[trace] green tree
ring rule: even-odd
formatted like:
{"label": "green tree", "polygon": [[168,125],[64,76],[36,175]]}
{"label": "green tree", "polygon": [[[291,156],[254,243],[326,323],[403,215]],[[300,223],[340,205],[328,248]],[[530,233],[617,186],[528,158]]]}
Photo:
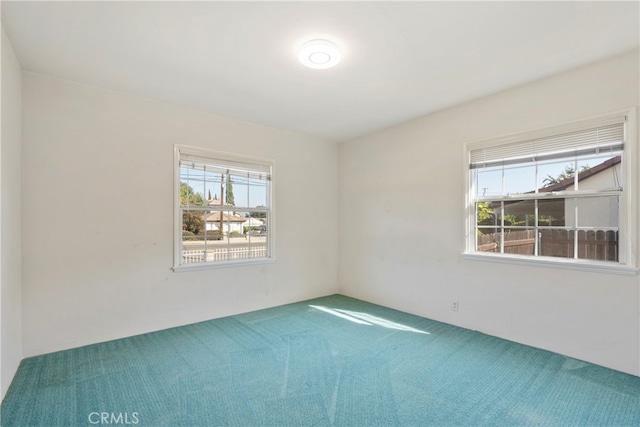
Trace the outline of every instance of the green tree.
{"label": "green tree", "polygon": [[[253,218],[260,219],[266,219],[267,215],[267,213],[265,212],[251,212],[249,216]],[[266,208],[266,206],[262,205],[258,205],[257,208]]]}
{"label": "green tree", "polygon": [[493,218],[493,209],[490,207],[488,202],[477,202],[477,223],[480,224],[487,222]]}
{"label": "green tree", "polygon": [[203,197],[200,193],[196,193],[191,186],[181,181],[180,188],[180,201],[183,206],[189,205],[193,205],[200,206],[204,205],[204,201]]}
{"label": "green tree", "polygon": [[[494,210],[490,206],[489,202],[478,202],[476,207],[477,215],[477,225],[494,225]],[[477,231],[478,235],[482,235],[483,233],[479,228]]]}
{"label": "green tree", "polygon": [[235,206],[234,196],[233,191],[233,187],[230,174],[228,173],[227,172],[226,179],[226,204],[228,205]]}
{"label": "green tree", "polygon": [[209,188],[208,193],[208,200],[212,200],[211,192]]}
{"label": "green tree", "polygon": [[[198,211],[183,211],[183,217],[182,226],[184,231],[198,235],[203,228],[204,230],[205,222],[203,215],[205,213]],[[185,183],[181,182],[180,187],[180,203],[184,206],[204,206],[204,201],[202,195],[195,192],[190,186]]]}
{"label": "green tree", "polygon": [[[556,177],[553,177],[547,173],[547,177],[543,181],[544,187],[548,187],[548,186],[560,183],[567,179],[574,177],[576,172],[574,166],[568,164],[563,171]],[[585,165],[580,167],[578,174],[579,174],[591,168],[587,165]]]}

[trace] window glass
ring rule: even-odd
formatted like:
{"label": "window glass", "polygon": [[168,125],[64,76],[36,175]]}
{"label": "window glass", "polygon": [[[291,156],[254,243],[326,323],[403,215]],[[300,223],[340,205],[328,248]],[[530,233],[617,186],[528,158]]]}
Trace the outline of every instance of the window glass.
{"label": "window glass", "polygon": [[542,229],[538,231],[539,247],[539,255],[543,256],[567,258],[574,258],[574,230],[563,228],[555,228],[553,229]]}
{"label": "window glass", "polygon": [[535,228],[505,228],[503,236],[504,242],[504,253],[522,255],[535,255]]}
{"label": "window glass", "polygon": [[531,227],[535,225],[535,204],[534,200],[522,200],[518,201],[504,201],[504,209],[502,217],[505,227]]}
{"label": "window glass", "polygon": [[479,252],[490,252],[499,253],[500,251],[501,232],[499,228],[479,228],[478,230],[476,244],[476,250]]}
{"label": "window glass", "polygon": [[578,253],[577,255],[579,259],[597,260],[614,261],[618,261],[618,232],[613,230],[578,230]]}
{"label": "window glass", "polygon": [[616,189],[622,187],[621,157],[618,153],[614,154],[608,153],[603,155],[587,157],[579,159],[577,163],[577,171],[581,174],[578,186],[580,190]]}
{"label": "window glass", "polygon": [[[602,153],[585,148],[580,151],[575,150],[570,156],[546,152],[521,161],[514,157],[493,161],[499,165],[470,170],[475,178],[475,251],[528,256],[540,256],[617,262],[619,258],[620,199],[622,192],[622,154],[621,150]],[[476,165],[481,166],[480,160]]]}
{"label": "window glass", "polygon": [[605,196],[601,197],[588,197],[577,199],[578,215],[578,227],[590,227],[606,229],[618,227],[619,217],[618,196]]}
{"label": "window glass", "polygon": [[482,202],[476,203],[476,208],[477,222],[478,226],[497,225],[498,218],[500,210],[500,203]]}
{"label": "window glass", "polygon": [[539,163],[537,169],[537,179],[536,186],[539,191],[544,191],[545,188],[564,184],[564,188],[560,188],[556,191],[566,191],[573,190],[573,182],[571,179],[575,173],[575,159],[572,158],[568,159],[564,159],[542,162]]}
{"label": "window glass", "polygon": [[535,177],[536,169],[534,164],[527,164],[523,166],[505,168],[504,173],[504,179],[505,193],[512,195],[534,192],[536,180]]}
{"label": "window glass", "polygon": [[175,267],[197,264],[199,265],[238,262],[271,257],[270,242],[270,232],[267,219],[271,217],[270,195],[271,167],[269,163],[254,163],[215,157],[214,152],[209,156],[207,152],[181,146],[176,152],[179,168],[176,186],[179,190],[178,207],[180,214],[176,232],[180,242],[176,246]]}
{"label": "window glass", "polygon": [[494,167],[490,168],[476,169],[476,188],[477,196],[483,197],[486,196],[494,196],[503,194],[502,181],[502,167]]}
{"label": "window glass", "polygon": [[264,180],[256,179],[250,179],[248,183],[248,207],[256,208],[263,207],[267,207],[267,194],[268,182]]}
{"label": "window glass", "polygon": [[566,224],[565,218],[567,214],[566,211],[566,202],[564,198],[558,198],[560,199],[540,200],[538,202],[538,225],[550,227],[553,226],[565,226]]}

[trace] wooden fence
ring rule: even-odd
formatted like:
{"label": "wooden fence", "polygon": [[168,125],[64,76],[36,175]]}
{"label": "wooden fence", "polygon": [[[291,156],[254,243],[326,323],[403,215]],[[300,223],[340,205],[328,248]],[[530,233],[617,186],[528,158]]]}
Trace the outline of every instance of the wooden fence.
{"label": "wooden fence", "polygon": [[[613,261],[618,261],[618,232],[610,230],[578,230],[578,259]],[[574,258],[575,231],[562,229],[543,229],[538,231],[539,243],[539,255],[544,256]],[[526,255],[535,255],[535,230],[504,231],[504,253]],[[477,250],[484,252],[500,252],[500,232],[483,234],[477,237]]]}

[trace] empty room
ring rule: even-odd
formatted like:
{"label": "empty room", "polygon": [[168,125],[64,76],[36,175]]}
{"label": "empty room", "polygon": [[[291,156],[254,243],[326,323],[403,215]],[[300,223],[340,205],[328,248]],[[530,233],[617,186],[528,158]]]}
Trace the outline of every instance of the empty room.
{"label": "empty room", "polygon": [[1,1],[2,26],[0,180],[0,425],[5,426],[497,426],[639,426],[640,420],[640,3],[636,1],[566,2],[272,1]]}

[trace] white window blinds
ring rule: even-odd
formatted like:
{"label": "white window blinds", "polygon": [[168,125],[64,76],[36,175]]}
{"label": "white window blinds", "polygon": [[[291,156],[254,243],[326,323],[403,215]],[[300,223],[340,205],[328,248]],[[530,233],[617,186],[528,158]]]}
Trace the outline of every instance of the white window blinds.
{"label": "white window blinds", "polygon": [[561,128],[546,132],[532,138],[520,137],[512,137],[505,141],[495,141],[477,144],[470,146],[470,169],[478,168],[552,159],[580,155],[603,153],[610,151],[619,151],[623,148],[625,135],[624,126],[625,116],[616,116],[584,124],[582,128],[575,128],[576,126]]}
{"label": "white window blinds", "polygon": [[216,159],[213,162],[211,159],[188,153],[181,151],[180,156],[180,167],[198,170],[218,174],[226,174],[234,176],[248,177],[252,179],[271,180],[271,164],[249,163],[240,161],[227,159]]}

